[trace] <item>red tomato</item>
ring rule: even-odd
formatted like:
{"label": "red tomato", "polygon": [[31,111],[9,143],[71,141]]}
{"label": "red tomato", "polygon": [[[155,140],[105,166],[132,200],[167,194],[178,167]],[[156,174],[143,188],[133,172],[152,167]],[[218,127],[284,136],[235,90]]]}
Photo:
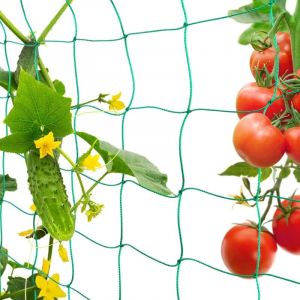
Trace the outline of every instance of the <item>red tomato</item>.
{"label": "red tomato", "polygon": [[300,111],[300,93],[296,94],[294,97],[293,95],[292,102],[293,106],[299,113]]}
{"label": "red tomato", "polygon": [[[287,213],[286,217],[282,216],[282,211],[278,208],[275,212],[272,223],[273,231],[276,242],[284,249],[294,254],[300,254],[300,202],[295,202],[284,200],[282,203],[283,206],[288,209],[289,212]],[[300,195],[295,195],[292,199],[300,200]]]}
{"label": "red tomato", "polygon": [[285,140],[281,131],[272,125],[270,119],[260,113],[252,113],[242,118],[238,123],[234,131],[233,138],[233,143],[238,154],[248,163],[253,166],[263,168],[272,166],[280,160],[285,151]]}
{"label": "red tomato", "polygon": [[[291,50],[290,36],[289,33],[283,32],[279,32],[276,34],[277,42],[278,46],[280,50],[279,53],[279,77],[293,72],[293,66]],[[254,50],[250,58],[250,68],[254,77],[255,75],[255,68],[262,69],[265,65],[269,72],[272,72],[274,66],[274,62],[276,54],[276,50],[273,46],[263,51],[258,51]]]}
{"label": "red tomato", "polygon": [[[224,263],[231,272],[241,275],[251,275],[255,274],[257,261],[258,239],[258,230],[250,225],[236,225],[229,230],[224,237],[221,248],[221,252]],[[265,273],[269,270],[273,263],[277,249],[277,245],[273,236],[269,231],[262,231],[260,239],[260,256],[259,273]]]}
{"label": "red tomato", "polygon": [[300,126],[296,126],[298,127],[288,128],[284,133],[285,140],[286,146],[286,152],[289,157],[290,158],[297,163],[300,164]]}
{"label": "red tomato", "polygon": [[[263,113],[265,109],[263,109],[274,96],[274,88],[270,88],[260,87],[255,83],[249,83],[243,87],[239,92],[236,99],[236,111],[251,111],[247,113],[238,113],[239,118],[241,118],[248,114],[252,111],[262,109],[262,110],[257,112]],[[285,110],[285,104],[283,99],[279,98],[272,103],[268,108],[266,112],[267,117],[272,120],[274,116],[282,114]],[[277,89],[276,97],[282,93]]]}

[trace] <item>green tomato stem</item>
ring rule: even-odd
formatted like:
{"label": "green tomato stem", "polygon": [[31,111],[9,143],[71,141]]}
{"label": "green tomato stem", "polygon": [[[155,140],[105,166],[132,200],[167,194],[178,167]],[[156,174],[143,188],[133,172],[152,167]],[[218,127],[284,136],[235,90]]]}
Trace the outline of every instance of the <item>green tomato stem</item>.
{"label": "green tomato stem", "polygon": [[[270,209],[272,205],[272,203],[274,196],[275,191],[277,195],[278,206],[284,211],[285,211],[284,207],[281,204],[281,202],[280,197],[278,197],[280,189],[281,184],[283,179],[281,178],[277,178],[273,187],[264,194],[263,198],[267,196],[268,193],[271,193],[270,194],[267,206],[261,218],[261,224],[263,224],[264,220],[265,220]],[[284,168],[285,168],[289,165],[290,161],[291,160],[287,159],[283,167]]]}
{"label": "green tomato stem", "polygon": [[284,22],[288,23],[286,19],[290,16],[288,12],[286,11],[282,11],[284,12],[281,12],[279,16],[277,18],[274,24],[268,33],[268,35],[271,39],[271,40],[273,39],[275,35],[278,30],[279,26],[282,21],[286,21]]}
{"label": "green tomato stem", "polygon": [[46,27],[41,34],[38,39],[38,43],[44,43],[45,40],[48,34],[66,10],[73,1],[74,0],[68,0],[68,3],[65,3],[59,10]]}

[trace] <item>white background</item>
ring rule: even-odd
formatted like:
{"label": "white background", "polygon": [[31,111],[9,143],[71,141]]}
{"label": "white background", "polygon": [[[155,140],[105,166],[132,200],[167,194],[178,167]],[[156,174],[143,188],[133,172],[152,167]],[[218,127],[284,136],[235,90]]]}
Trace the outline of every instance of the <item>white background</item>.
{"label": "white background", "polygon": [[[193,80],[192,108],[206,108],[234,110],[236,94],[243,85],[253,80],[248,66],[251,49],[237,44],[238,35],[247,26],[236,23],[229,18],[188,27],[187,42]],[[132,94],[132,83],[123,40],[109,43],[76,41],[76,54],[79,88],[79,96],[76,91],[72,43],[57,43],[53,40],[73,40],[75,32],[74,20],[69,9],[46,38],[52,42],[40,47],[40,53],[53,79],[59,78],[65,83],[68,96],[83,102],[97,97],[100,92],[112,94],[122,91],[122,100],[128,104]],[[186,111],[189,95],[189,85],[184,46],[184,30],[128,36],[127,42],[136,82],[136,89],[132,107],[151,105],[177,111]],[[240,160],[234,150],[231,139],[237,117],[235,113],[199,112],[190,113],[183,131],[182,150],[185,178],[185,188],[194,187],[224,196],[239,193],[241,183],[240,179],[217,176],[226,167]],[[175,264],[180,254],[180,248],[177,224],[177,210],[178,200],[159,196],[147,191],[132,183],[126,183],[123,196],[124,236],[123,243],[127,243],[166,263]],[[219,252],[223,236],[233,223],[241,222],[247,219],[257,220],[256,209],[234,206],[232,202],[195,191],[186,191],[183,195],[180,215],[185,257],[194,258],[226,271]],[[177,194],[181,188],[182,182],[179,159],[179,131],[185,114],[173,114],[152,109],[130,110],[125,119],[125,148],[146,156],[169,176],[168,187]],[[73,286],[91,299],[118,300],[118,249],[112,250],[97,246],[76,233],[72,239],[74,270],[75,274]],[[176,269],[159,264],[128,247],[124,247],[121,255],[122,281],[122,300],[176,300]],[[180,277],[180,300],[210,299],[258,299],[255,280],[245,280],[221,273],[194,262],[182,262]],[[117,0],[115,4],[122,18],[125,32],[129,33],[155,29],[180,27],[185,22],[180,0],[124,1]],[[105,211],[90,224],[83,215],[77,218],[77,230],[105,245],[114,246],[120,243],[120,226],[119,187],[98,186],[93,195],[94,200],[105,204]],[[122,36],[119,24],[109,0],[75,0],[73,6],[78,26],[77,38],[98,39],[114,39]],[[34,260],[35,249],[31,242],[18,236],[17,233],[32,226],[32,217],[24,215],[8,204],[4,204],[2,218],[4,232],[3,243],[12,257],[21,262]],[[77,121],[77,130],[86,131],[121,148],[121,116],[112,116],[87,108],[80,110]],[[29,212],[29,207],[32,201],[27,186],[27,177],[24,161],[19,156],[8,154],[6,158],[5,171],[18,180],[18,192],[7,193],[5,199]],[[185,4],[189,23],[227,15],[228,10],[243,5],[248,1],[198,1],[186,0]],[[24,8],[31,26],[37,37],[64,1],[23,0]],[[300,286],[266,276],[259,279],[261,290],[261,299],[298,299]],[[300,281],[300,259],[278,249],[277,258],[270,273]],[[29,33],[19,1],[0,1],[0,8],[25,34]],[[60,272],[63,285],[71,281],[71,264],[61,264],[55,244],[51,273]],[[21,46],[8,42],[7,47],[10,67],[14,71]],[[47,239],[42,239],[39,243],[37,267],[41,266],[42,259],[46,254]],[[75,159],[74,137],[67,137],[63,147]],[[283,195],[290,196],[297,185],[291,177],[283,187]],[[7,69],[3,45],[0,49],[0,66]],[[71,199],[70,173],[64,172],[65,181]],[[121,176],[111,176],[104,180],[108,183],[118,183]],[[86,144],[80,142],[80,154],[89,148]],[[70,299],[84,299],[75,292],[71,292]],[[7,40],[18,41],[7,29]],[[87,175],[98,178],[102,170]],[[4,102],[2,98],[1,118],[4,119]],[[272,184],[271,179],[263,184],[264,189]],[[65,161],[61,160],[61,167],[69,168]],[[81,195],[76,183],[76,199]],[[4,42],[4,34],[0,29],[0,40]],[[1,128],[1,136],[5,134],[4,124]],[[288,0],[292,8],[295,1]],[[0,96],[5,96],[6,92],[1,90]],[[256,179],[251,182],[255,190]],[[91,185],[87,179],[86,186]]]}

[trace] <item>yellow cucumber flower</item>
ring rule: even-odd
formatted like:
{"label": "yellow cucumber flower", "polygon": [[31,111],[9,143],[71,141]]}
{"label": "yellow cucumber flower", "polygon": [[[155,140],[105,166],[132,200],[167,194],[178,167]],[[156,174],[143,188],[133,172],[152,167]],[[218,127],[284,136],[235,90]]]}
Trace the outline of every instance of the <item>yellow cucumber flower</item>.
{"label": "yellow cucumber flower", "polygon": [[125,104],[120,100],[122,94],[121,93],[121,92],[117,94],[112,96],[112,99],[108,101],[109,105],[109,111],[114,111],[114,112],[123,110],[125,108]]}
{"label": "yellow cucumber flower", "polygon": [[45,136],[40,138],[40,139],[34,141],[36,148],[39,149],[40,153],[40,158],[43,158],[48,155],[54,157],[53,150],[57,148],[58,148],[61,143],[60,141],[55,141],[54,139],[53,132],[49,132],[48,135]]}
{"label": "yellow cucumber flower", "polygon": [[38,298],[43,297],[44,300],[53,300],[56,298],[61,298],[66,297],[66,293],[61,289],[57,282],[59,282],[59,274],[55,274],[50,278],[52,279],[48,279],[48,280],[41,276],[36,276],[36,284],[40,291]]}
{"label": "yellow cucumber flower", "polygon": [[99,161],[100,156],[101,155],[97,154],[93,156],[90,153],[82,162],[80,165],[83,169],[94,171],[96,171],[96,169],[101,167],[101,165]]}

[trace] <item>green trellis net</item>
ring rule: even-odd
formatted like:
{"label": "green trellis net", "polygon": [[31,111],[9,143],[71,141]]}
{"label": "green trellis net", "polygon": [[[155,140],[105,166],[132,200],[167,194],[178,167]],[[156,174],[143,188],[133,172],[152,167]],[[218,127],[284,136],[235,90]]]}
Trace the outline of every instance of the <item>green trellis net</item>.
{"label": "green trellis net", "polygon": [[[212,109],[197,108],[191,109],[193,97],[193,81],[189,57],[189,48],[193,46],[188,44],[187,37],[188,31],[191,26],[201,26],[202,23],[210,22],[228,18],[228,16],[223,16],[189,23],[184,0],[180,0],[183,14],[183,25],[175,28],[164,28],[153,30],[138,32],[126,32],[117,5],[111,0],[109,1],[117,17],[122,34],[119,38],[109,39],[96,39],[98,40],[78,38],[77,33],[77,26],[76,13],[68,1],[69,0],[65,0],[72,15],[75,29],[73,40],[67,41],[45,41],[45,43],[49,42],[64,43],[72,43],[73,47],[73,56],[77,96],[77,102],[78,108],[74,108],[74,122],[73,126],[75,131],[77,126],[77,116],[80,109],[87,107],[97,110],[101,110],[93,105],[80,106],[80,99],[79,88],[77,73],[77,62],[76,51],[78,42],[95,43],[105,43],[110,42],[123,41],[125,51],[131,76],[132,84],[132,89],[131,98],[124,113],[122,115],[121,132],[122,130],[122,149],[125,149],[125,129],[126,117],[129,111],[134,110],[144,110],[151,109],[160,110],[166,113],[173,114],[180,114],[184,116],[180,129],[179,136],[179,154],[182,179],[181,187],[177,194],[171,198],[177,198],[177,227],[180,245],[180,254],[177,260],[171,264],[157,259],[149,253],[145,253],[131,244],[124,243],[123,234],[123,191],[124,185],[128,182],[136,184],[134,181],[126,180],[123,175],[121,182],[114,184],[99,183],[113,187],[120,186],[120,234],[119,243],[114,246],[108,246],[104,244],[96,242],[93,238],[76,230],[76,234],[101,247],[109,249],[117,249],[118,253],[118,280],[118,298],[122,299],[123,278],[125,276],[126,271],[122,266],[122,254],[125,247],[130,248],[140,254],[157,263],[177,270],[174,286],[178,300],[181,296],[180,283],[180,276],[181,266],[187,261],[202,265],[207,268],[233,276],[238,276],[191,257],[184,257],[184,245],[182,237],[180,219],[181,221],[181,203],[183,194],[190,189],[200,193],[204,193],[227,200],[235,200],[231,198],[194,187],[187,187],[185,184],[185,176],[182,155],[182,142],[183,130],[187,120],[192,113],[196,111],[211,111],[229,113],[235,113],[235,111]],[[131,55],[128,46],[128,40],[134,36],[152,33],[170,32],[168,31],[183,31],[184,35],[183,41],[185,52],[185,57],[189,81],[189,93],[185,111],[175,111],[156,106],[134,106],[135,92],[135,76],[131,60]],[[72,240],[69,244],[70,247],[72,270],[71,280],[66,284],[60,284],[68,289],[68,298],[81,299],[89,299],[85,292],[78,287],[73,287],[74,275],[74,263],[72,253]],[[0,21],[1,28],[4,38],[0,43],[4,51],[7,70],[11,71],[9,62],[7,44],[11,43],[14,44],[25,45],[7,39],[7,29],[4,24]],[[22,1],[20,0],[20,5],[29,30],[34,38],[34,28],[32,28]],[[256,8],[251,11],[269,8],[270,12],[270,22],[273,23],[272,7],[275,1],[271,1],[267,4]],[[29,214],[4,197],[1,203],[1,212],[3,205],[11,205],[21,213]],[[6,97],[0,97],[4,100],[2,103],[2,108],[7,116],[8,110],[8,104],[10,100],[9,92]],[[72,185],[72,191],[73,201],[75,201],[74,174],[71,170],[64,170],[69,171]],[[271,274],[265,274],[265,276],[269,276],[299,284],[300,282],[292,280]],[[38,253],[38,243],[36,240],[35,257],[32,267],[32,273],[36,265]],[[257,298],[260,299],[260,288],[258,275],[256,277]],[[6,174],[5,163],[5,152],[2,155],[2,174]],[[39,44],[29,45],[35,47],[35,56],[36,54],[35,66],[37,71],[37,51]],[[76,147],[76,159],[78,159],[78,146],[76,135],[74,135]],[[260,256],[260,234],[258,237],[258,256]],[[257,217],[260,221],[260,214],[259,205],[256,205],[257,211]],[[258,200],[258,191],[260,184],[260,175],[258,181],[256,203]],[[34,229],[36,215],[31,213]],[[1,225],[0,232],[1,245],[3,244],[2,229]],[[82,175],[92,181],[96,180],[86,175]],[[9,256],[10,260],[15,260],[14,258]],[[6,135],[9,131],[6,127]],[[110,114],[112,118],[116,116]]]}

